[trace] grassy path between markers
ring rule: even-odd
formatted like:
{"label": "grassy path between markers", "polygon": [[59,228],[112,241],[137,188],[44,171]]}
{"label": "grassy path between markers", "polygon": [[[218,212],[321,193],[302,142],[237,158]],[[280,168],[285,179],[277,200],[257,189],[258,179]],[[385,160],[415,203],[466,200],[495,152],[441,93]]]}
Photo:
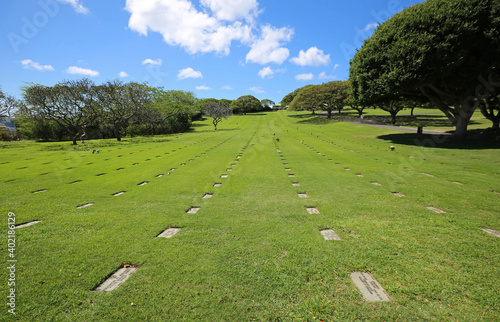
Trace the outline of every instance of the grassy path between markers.
{"label": "grassy path between markers", "polygon": [[[0,209],[7,233],[7,213],[15,213],[16,225],[36,220],[40,223],[16,230],[16,317],[20,320],[132,320],[136,319],[167,320],[349,320],[364,319],[496,320],[500,315],[499,239],[479,228],[500,229],[500,152],[492,143],[464,149],[437,147],[426,137],[420,139],[423,146],[386,141],[397,132],[341,122],[318,121],[305,113],[276,112],[258,115],[234,116],[222,122],[214,133],[208,120],[197,123],[193,132],[169,136],[88,142],[86,147],[73,148],[67,143],[8,143],[0,148]],[[391,302],[365,302],[349,276],[349,272],[370,272],[391,297]],[[111,292],[92,291],[123,264],[138,265],[138,269],[121,287]],[[0,275],[0,294],[5,300],[10,293],[7,268]],[[325,241],[319,229],[332,228],[341,241]],[[182,228],[172,239],[155,237],[170,226]],[[6,236],[0,249],[6,264],[8,253]],[[10,316],[7,305],[0,313],[1,320]],[[200,207],[196,214],[185,213],[190,207]],[[308,214],[306,207],[316,208],[320,214]],[[438,214],[427,207],[445,211]],[[92,155],[94,147],[103,151]]]}

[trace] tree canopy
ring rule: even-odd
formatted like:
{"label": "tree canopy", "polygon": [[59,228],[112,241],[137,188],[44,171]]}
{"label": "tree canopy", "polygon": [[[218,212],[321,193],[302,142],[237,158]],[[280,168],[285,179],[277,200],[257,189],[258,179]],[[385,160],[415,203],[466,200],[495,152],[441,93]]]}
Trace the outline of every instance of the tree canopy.
{"label": "tree canopy", "polygon": [[221,118],[226,118],[233,114],[231,110],[227,104],[211,101],[209,101],[205,107],[204,109],[204,113],[210,117],[212,118],[212,123],[214,126],[214,130],[217,130],[217,127],[218,123],[223,119]]}
{"label": "tree canopy", "polygon": [[350,75],[354,98],[361,104],[382,104],[399,97],[415,98],[424,97],[428,99],[448,117],[456,127],[455,136],[461,137],[466,135],[468,120],[484,98],[498,93],[500,86],[498,80],[500,64],[500,0],[430,0],[408,8],[394,16],[379,26],[356,54],[351,62]]}
{"label": "tree canopy", "polygon": [[262,110],[262,106],[260,101],[255,97],[251,95],[246,95],[240,97],[232,102],[230,106],[234,114],[235,113],[243,113],[245,114],[249,112],[253,112]]}

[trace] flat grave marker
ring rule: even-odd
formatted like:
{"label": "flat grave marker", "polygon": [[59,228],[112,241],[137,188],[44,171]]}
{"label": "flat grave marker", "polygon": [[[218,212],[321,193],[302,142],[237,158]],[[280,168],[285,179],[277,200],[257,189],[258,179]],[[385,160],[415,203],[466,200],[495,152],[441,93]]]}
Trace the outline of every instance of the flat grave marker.
{"label": "flat grave marker", "polygon": [[138,163],[134,163],[133,165],[138,165]]}
{"label": "flat grave marker", "polygon": [[182,228],[178,228],[170,227],[164,231],[157,236],[157,238],[161,238],[159,237],[166,238],[171,238],[178,233],[181,229]]}
{"label": "flat grave marker", "polygon": [[69,183],[72,184],[73,184],[81,182],[81,180],[77,180],[75,181]]}
{"label": "flat grave marker", "polygon": [[291,171],[291,168],[285,168],[285,171]]}
{"label": "flat grave marker", "polygon": [[228,176],[228,174],[225,174],[221,175],[221,178],[227,178]]}
{"label": "flat grave marker", "polygon": [[41,222],[40,220],[36,220],[31,222],[20,224],[14,227],[14,229],[23,228],[30,226],[31,226],[40,222]]}
{"label": "flat grave marker", "polygon": [[440,209],[433,207],[425,207],[428,209],[437,213],[445,213],[447,212]]}
{"label": "flat grave marker", "polygon": [[463,183],[457,181],[453,181],[453,183],[459,185],[463,185]]}
{"label": "flat grave marker", "polygon": [[193,206],[189,208],[186,212],[186,213],[191,214],[196,214],[200,208],[200,207]]}
{"label": "flat grave marker", "polygon": [[213,187],[221,187],[222,183],[214,183]]}
{"label": "flat grave marker", "polygon": [[121,192],[114,193],[113,196],[119,196],[124,194],[126,192],[124,191],[119,191]]}
{"label": "flat grave marker", "polygon": [[348,171],[352,170],[349,168],[344,168],[344,170]]}
{"label": "flat grave marker", "polygon": [[205,193],[203,197],[201,198],[206,199],[212,198],[213,194],[214,193]]}
{"label": "flat grave marker", "polygon": [[[123,284],[131,275],[137,271],[138,267],[132,266],[134,267],[123,267],[119,269],[94,290],[97,292],[109,292],[115,290]],[[125,265],[128,266],[130,265]]]}
{"label": "flat grave marker", "polygon": [[306,211],[310,214],[320,214],[319,210],[315,207],[306,207]]}
{"label": "flat grave marker", "polygon": [[31,192],[35,194],[38,193],[45,192],[48,190],[44,189],[40,189],[42,190],[33,191]]}
{"label": "flat grave marker", "polygon": [[230,172],[230,171],[234,170],[231,168],[227,168],[226,171]]}
{"label": "flat grave marker", "polygon": [[164,176],[164,174],[159,174],[155,177],[161,178],[160,177]]}
{"label": "flat grave marker", "polygon": [[381,301],[391,301],[391,298],[378,282],[377,282],[371,274],[366,272],[351,272],[350,276],[354,283],[358,288],[362,294],[366,302]]}
{"label": "flat grave marker", "polygon": [[356,176],[360,177],[364,177],[361,173],[357,173]]}
{"label": "flat grave marker", "polygon": [[293,181],[292,186],[296,187],[300,186],[300,183],[296,182],[294,182]]}
{"label": "flat grave marker", "polygon": [[95,175],[97,176],[102,176],[106,174],[104,173],[100,173],[100,174]]}
{"label": "flat grave marker", "polygon": [[399,192],[392,192],[393,194],[394,195],[398,197],[407,197],[405,195]]}
{"label": "flat grave marker", "polygon": [[307,193],[298,193],[299,198],[308,198],[308,197]]}
{"label": "flat grave marker", "polygon": [[86,203],[88,204],[84,204],[77,206],[77,209],[79,209],[87,207],[94,205],[94,203]]}
{"label": "flat grave marker", "polygon": [[149,183],[147,181],[143,181],[145,182],[142,182],[137,185],[142,186],[143,186]]}
{"label": "flat grave marker", "polygon": [[119,169],[115,169],[118,171],[125,169],[123,168],[117,168]]}
{"label": "flat grave marker", "polygon": [[431,177],[435,178],[437,176],[434,175],[422,172],[420,172],[420,174]]}
{"label": "flat grave marker", "polygon": [[339,236],[335,233],[333,229],[320,229],[320,232],[322,236],[323,236],[325,240],[341,240]]}
{"label": "flat grave marker", "polygon": [[486,228],[482,228],[480,229],[488,233],[489,234],[494,235],[492,236],[500,237],[500,232],[492,229]]}
{"label": "flat grave marker", "polygon": [[288,174],[288,177],[295,177],[295,174]]}
{"label": "flat grave marker", "polygon": [[381,186],[381,184],[377,182],[372,182],[370,183],[376,186]]}

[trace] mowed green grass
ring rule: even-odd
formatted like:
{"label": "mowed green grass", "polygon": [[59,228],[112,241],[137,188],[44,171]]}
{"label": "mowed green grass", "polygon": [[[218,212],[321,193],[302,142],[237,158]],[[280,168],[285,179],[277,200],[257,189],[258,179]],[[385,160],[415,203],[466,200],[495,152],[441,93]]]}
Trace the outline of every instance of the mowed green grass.
{"label": "mowed green grass", "polygon": [[[4,223],[4,241],[0,248],[7,263],[7,213],[15,212],[17,225],[39,219],[41,223],[16,230],[16,317],[20,320],[257,320],[469,320],[497,320],[500,315],[499,238],[486,233],[479,228],[500,229],[500,155],[496,143],[468,143],[461,150],[450,144],[437,144],[429,137],[417,138],[391,131],[342,122],[315,124],[307,113],[280,112],[257,115],[234,116],[222,122],[217,132],[213,131],[209,120],[197,123],[193,132],[152,138],[126,138],[121,144],[112,140],[87,142],[87,146],[74,148],[68,143],[8,143],[0,148],[0,209]],[[355,271],[370,272],[392,298],[391,302],[366,302],[348,275]],[[122,264],[138,265],[139,269],[117,290],[106,293],[92,291]],[[342,241],[325,241],[319,232],[323,228],[333,228]],[[5,300],[8,293],[8,269],[1,272],[0,293]],[[171,239],[154,237],[170,226],[183,229]],[[317,207],[320,214],[308,214],[305,207]],[[185,213],[192,206],[201,207],[195,215]],[[6,305],[0,314],[1,319],[9,318]],[[84,148],[99,148],[103,151],[96,155]],[[425,208],[434,207],[447,212],[439,214]],[[211,199],[201,199],[205,193],[214,193]],[[77,206],[87,203],[95,204],[80,210]],[[297,193],[307,193],[309,198],[299,198]],[[401,192],[406,197],[396,197],[393,192]],[[125,190],[122,196],[111,195]]]}

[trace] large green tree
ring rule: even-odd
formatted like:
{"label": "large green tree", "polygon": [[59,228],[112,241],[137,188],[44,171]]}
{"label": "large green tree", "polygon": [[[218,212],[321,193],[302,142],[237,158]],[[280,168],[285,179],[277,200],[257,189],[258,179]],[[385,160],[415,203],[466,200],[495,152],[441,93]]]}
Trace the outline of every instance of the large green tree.
{"label": "large green tree", "polygon": [[325,101],[319,86],[315,85],[307,85],[299,90],[297,95],[294,98],[288,105],[290,111],[296,111],[307,110],[312,112],[312,114],[315,114],[316,110],[320,109],[324,107]]}
{"label": "large green tree", "polygon": [[328,118],[331,118],[333,110],[337,109],[339,113],[340,113],[344,106],[347,105],[347,101],[349,94],[350,85],[348,81],[333,81],[320,85],[319,86],[320,95],[324,98],[322,99],[324,103],[323,109],[327,111],[328,115]]}
{"label": "large green tree", "polygon": [[260,101],[255,97],[251,95],[240,96],[237,100],[232,101],[231,106],[233,113],[244,113],[246,116],[246,113],[251,112],[260,111],[262,108]]}
{"label": "large green tree", "polygon": [[475,110],[486,97],[498,95],[500,84],[499,80],[500,57],[500,0],[428,0],[404,10],[380,25],[351,60],[350,78],[355,98],[361,104],[382,104],[403,96],[411,98],[426,97],[449,118],[456,127],[455,137],[466,136],[468,123]]}

